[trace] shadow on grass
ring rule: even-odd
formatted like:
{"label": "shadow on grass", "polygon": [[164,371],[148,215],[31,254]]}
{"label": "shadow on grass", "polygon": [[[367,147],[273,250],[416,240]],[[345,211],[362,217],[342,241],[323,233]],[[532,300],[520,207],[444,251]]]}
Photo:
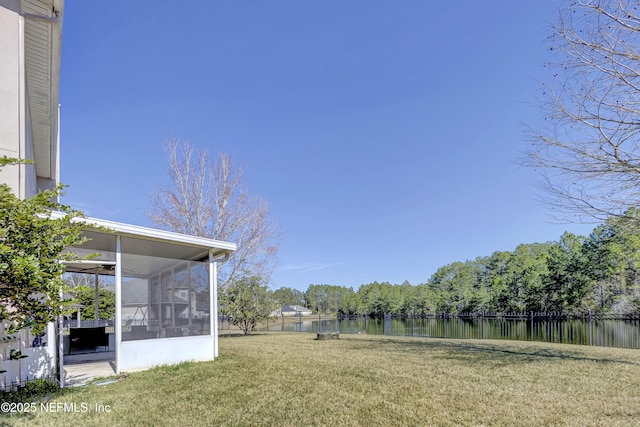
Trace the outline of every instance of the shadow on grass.
{"label": "shadow on grass", "polygon": [[221,339],[233,338],[250,337],[260,336],[271,335],[265,332],[253,332],[249,334],[245,334],[242,332],[231,332],[229,333],[220,334],[217,336]]}
{"label": "shadow on grass", "polygon": [[581,348],[570,350],[548,347],[542,348],[512,341],[506,343],[455,341],[423,338],[409,339],[394,339],[394,337],[376,338],[359,338],[353,342],[365,343],[379,351],[384,351],[384,346],[389,345],[403,352],[413,351],[423,353],[428,349],[438,353],[432,356],[465,361],[478,362],[489,361],[506,364],[510,364],[522,362],[533,362],[550,359],[584,361],[606,364],[615,364],[640,366],[640,362],[603,357],[585,355]]}
{"label": "shadow on grass", "polygon": [[242,337],[247,336],[241,332],[232,332],[234,333],[230,333],[220,334],[218,335],[219,339],[226,339]]}

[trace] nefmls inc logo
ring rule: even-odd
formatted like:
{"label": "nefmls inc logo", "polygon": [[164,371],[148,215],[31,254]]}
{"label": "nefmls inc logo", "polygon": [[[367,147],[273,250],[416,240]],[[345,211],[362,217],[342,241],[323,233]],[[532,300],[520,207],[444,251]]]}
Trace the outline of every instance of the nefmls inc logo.
{"label": "nefmls inc logo", "polygon": [[57,412],[74,413],[84,413],[89,412],[89,404],[86,402],[47,402],[40,404],[40,410],[43,412],[49,412],[53,413]]}

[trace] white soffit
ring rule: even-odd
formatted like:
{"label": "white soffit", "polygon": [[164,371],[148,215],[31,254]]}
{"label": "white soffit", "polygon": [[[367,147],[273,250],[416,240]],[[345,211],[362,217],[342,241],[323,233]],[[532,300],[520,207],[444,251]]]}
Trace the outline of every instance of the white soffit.
{"label": "white soffit", "polygon": [[58,112],[59,94],[61,39],[62,25],[63,0],[21,0],[21,13],[24,18],[25,26],[24,33],[26,86],[31,126],[36,174],[40,177],[57,180],[57,157]]}
{"label": "white soffit", "polygon": [[77,221],[81,221],[88,224],[106,228],[111,230],[114,234],[122,236],[168,243],[173,243],[186,246],[190,246],[209,249],[217,249],[221,252],[232,252],[236,250],[236,244],[229,242],[177,233],[163,230],[100,219],[88,217],[86,218],[77,218]]}
{"label": "white soffit", "polygon": [[[133,254],[174,258],[186,260],[194,260],[207,255],[208,251],[212,250],[215,257],[235,251],[237,247],[235,243],[188,235],[157,229],[88,217],[75,217],[73,221],[82,222],[90,226],[101,227],[105,230],[89,227],[85,233],[91,240],[79,246],[80,249],[92,251],[97,250],[112,254],[115,250],[115,235],[124,237],[123,242],[123,251]],[[54,219],[62,218],[65,214],[61,212],[51,212],[50,217]]]}

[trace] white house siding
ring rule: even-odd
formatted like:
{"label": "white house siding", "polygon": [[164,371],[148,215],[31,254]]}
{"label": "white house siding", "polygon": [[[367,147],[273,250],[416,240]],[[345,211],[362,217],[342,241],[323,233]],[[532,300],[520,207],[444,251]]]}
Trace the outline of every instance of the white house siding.
{"label": "white house siding", "polygon": [[[20,15],[21,4],[19,0],[0,0],[0,156],[29,159],[40,159],[40,164],[5,166],[0,173],[0,181],[9,185],[20,198],[30,198],[40,190],[53,188],[58,184],[59,178],[58,104],[59,40],[51,40],[50,44],[40,40],[41,34],[34,30],[33,26],[38,25],[48,32],[49,28],[59,29],[58,24],[40,23],[35,24]],[[29,99],[27,92],[27,83],[29,71],[32,75],[31,80],[32,92],[42,81],[49,82],[46,91],[50,94],[44,99]],[[43,123],[43,110],[46,117],[46,126],[40,125],[40,152],[46,148],[47,155],[39,154],[34,148],[34,132],[32,118],[39,119]],[[43,11],[49,12],[52,6],[47,3],[29,2],[26,13],[39,14]],[[47,175],[37,176],[36,168],[45,169]],[[46,70],[41,69],[43,64],[49,64]],[[30,112],[34,107],[36,114],[32,116]],[[28,43],[29,37],[32,45],[30,51]],[[29,57],[32,64],[28,65]],[[47,108],[43,109],[43,102]],[[50,167],[43,168],[44,164]]]}
{"label": "white house siding", "polygon": [[[0,156],[5,155],[11,157],[24,157],[26,122],[24,55],[24,20],[19,14],[20,6],[18,0],[0,0]],[[18,166],[9,166],[2,169],[0,177],[1,181],[8,184],[20,197],[26,197],[26,184],[24,180],[24,167]]]}
{"label": "white house siding", "polygon": [[[55,333],[53,324],[49,324],[43,341],[47,344],[37,347],[31,347],[33,341],[33,337],[28,331],[24,330],[18,334],[19,340],[4,344],[0,344],[0,369],[7,371],[0,374],[0,391],[8,389],[11,385],[23,382],[31,379],[47,377],[54,375],[56,367],[56,350]],[[10,360],[10,351],[13,349],[18,350],[27,357],[15,360]],[[54,337],[49,340],[48,337]]]}
{"label": "white house siding", "polygon": [[[20,0],[0,0],[0,156],[19,158],[34,158],[25,81],[25,61],[24,18],[20,16]],[[8,371],[0,374],[0,390],[20,380],[51,376],[55,372],[56,344],[53,325],[49,325],[44,340],[48,344],[43,347],[31,347],[32,337],[28,331],[21,332],[19,341],[0,345],[0,370]],[[0,182],[8,185],[20,198],[27,198],[36,194],[37,183],[34,165],[12,166],[6,166],[0,170]],[[28,357],[16,360],[9,360],[9,353],[11,349],[19,350]]]}

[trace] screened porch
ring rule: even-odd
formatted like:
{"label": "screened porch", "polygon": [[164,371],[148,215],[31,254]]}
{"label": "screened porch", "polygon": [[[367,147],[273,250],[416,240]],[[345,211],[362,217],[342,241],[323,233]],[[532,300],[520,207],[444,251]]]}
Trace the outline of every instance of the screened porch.
{"label": "screened porch", "polygon": [[[81,255],[99,254],[89,260],[66,262],[66,277],[74,276],[78,282],[90,282],[89,278],[93,277],[94,305],[83,303],[74,319],[67,319],[65,323],[66,333],[61,336],[60,344],[64,356],[79,352],[112,351],[116,372],[144,369],[156,365],[192,360],[210,360],[217,357],[217,262],[235,249],[235,244],[96,219],[84,219],[87,223],[104,227],[98,230],[88,229],[85,234],[89,240],[83,245],[69,249]],[[113,292],[113,316],[107,316],[104,312],[110,292]]]}

